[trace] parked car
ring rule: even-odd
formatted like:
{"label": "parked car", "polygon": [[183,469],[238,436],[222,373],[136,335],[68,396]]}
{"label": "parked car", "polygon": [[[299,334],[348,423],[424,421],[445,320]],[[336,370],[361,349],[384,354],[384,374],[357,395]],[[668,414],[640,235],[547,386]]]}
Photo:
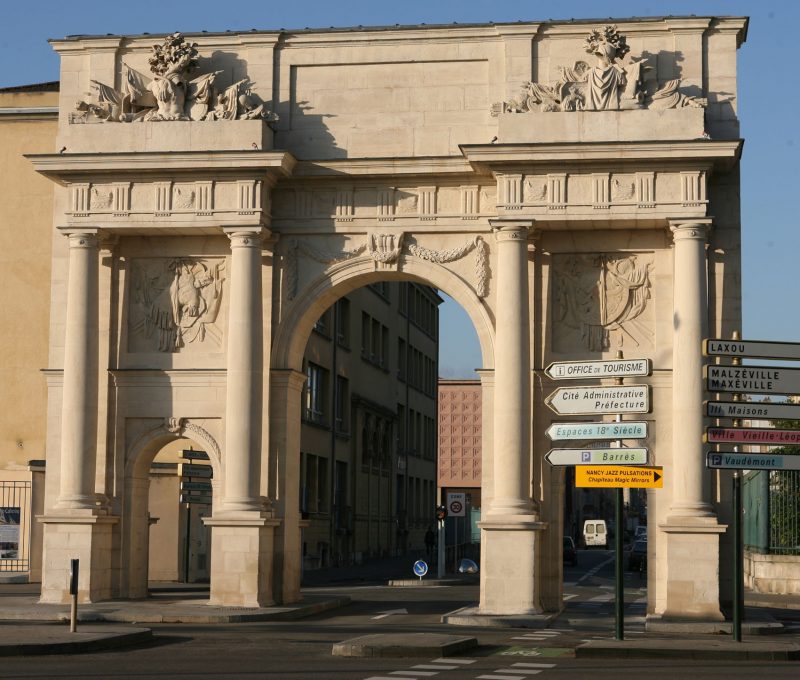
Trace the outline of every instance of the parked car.
{"label": "parked car", "polygon": [[598,519],[585,520],[583,531],[584,543],[587,548],[594,546],[605,548],[607,545],[607,529],[605,520]]}
{"label": "parked car", "polygon": [[647,557],[647,548],[648,544],[646,540],[639,539],[635,541],[628,557],[628,570],[632,571],[636,571],[640,570]]}
{"label": "parked car", "polygon": [[577,566],[577,552],[575,544],[573,540],[570,536],[564,536],[563,541],[563,562],[571,565],[572,566]]}

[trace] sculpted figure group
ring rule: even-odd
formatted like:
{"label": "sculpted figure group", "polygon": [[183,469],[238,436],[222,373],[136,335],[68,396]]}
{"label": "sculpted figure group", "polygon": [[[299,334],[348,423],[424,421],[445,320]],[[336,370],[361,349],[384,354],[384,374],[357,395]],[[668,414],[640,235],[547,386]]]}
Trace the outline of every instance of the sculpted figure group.
{"label": "sculpted figure group", "polygon": [[594,67],[584,61],[576,61],[572,67],[559,67],[560,77],[556,82],[550,84],[530,82],[525,83],[521,97],[517,99],[495,104],[492,108],[493,115],[534,111],[548,112],[561,111],[592,111],[638,109],[646,108],[659,109],[704,106],[703,100],[685,95],[678,91],[680,79],[670,80],[649,94],[645,80],[645,73],[653,68],[642,59],[627,57],[630,50],[624,35],[620,34],[615,25],[607,25],[601,28],[592,30],[585,40],[584,50],[597,58]]}
{"label": "sculpted figure group", "polygon": [[154,45],[149,63],[153,79],[124,64],[122,89],[118,90],[98,81],[91,80],[94,97],[90,100],[81,100],[76,103],[77,114],[73,115],[70,122],[136,122],[145,121],[262,119],[273,123],[278,117],[253,95],[250,80],[246,78],[220,89],[215,81],[224,71],[215,71],[190,79],[190,75],[199,68],[197,44],[188,42],[180,32],[166,37],[162,43]]}

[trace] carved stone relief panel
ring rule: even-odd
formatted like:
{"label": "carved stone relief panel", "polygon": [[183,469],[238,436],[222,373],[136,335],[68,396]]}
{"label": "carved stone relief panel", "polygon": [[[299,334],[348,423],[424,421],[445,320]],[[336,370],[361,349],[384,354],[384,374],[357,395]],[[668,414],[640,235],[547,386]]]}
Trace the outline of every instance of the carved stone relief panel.
{"label": "carved stone relief panel", "polygon": [[640,355],[654,349],[655,310],[651,299],[651,276],[654,263],[652,254],[593,253],[589,254],[554,254],[552,262],[553,292],[551,322],[553,351],[557,353],[575,353],[577,357],[588,352],[607,352],[622,348],[628,353]]}
{"label": "carved stone relief panel", "polygon": [[635,202],[637,190],[636,177],[635,175],[614,174],[611,179],[610,186],[610,193],[611,203],[616,204],[622,204]]}
{"label": "carved stone relief panel", "polygon": [[524,177],[523,186],[523,196],[525,204],[537,204],[544,205],[547,201],[548,183],[546,175],[529,175]]}
{"label": "carved stone relief panel", "polygon": [[218,352],[223,350],[223,303],[225,283],[225,258],[134,258],[131,264],[130,302],[128,320],[128,352]]}

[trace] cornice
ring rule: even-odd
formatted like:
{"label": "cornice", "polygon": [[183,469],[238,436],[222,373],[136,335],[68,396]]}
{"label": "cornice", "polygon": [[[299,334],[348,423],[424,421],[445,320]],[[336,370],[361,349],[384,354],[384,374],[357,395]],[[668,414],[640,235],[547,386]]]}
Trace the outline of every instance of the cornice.
{"label": "cornice", "polygon": [[26,154],[37,172],[61,184],[66,184],[74,180],[111,174],[121,178],[139,175],[191,174],[201,172],[213,172],[219,175],[263,172],[273,176],[290,176],[296,163],[294,156],[284,151],[244,151],[157,152],[143,152],[52,154]]}
{"label": "cornice", "polygon": [[459,145],[465,157],[476,170],[495,170],[503,166],[559,165],[567,163],[624,165],[659,162],[706,164],[723,169],[730,169],[739,161],[743,145],[743,139],[716,141],[707,140],[675,141],[619,142],[531,143],[505,144]]}

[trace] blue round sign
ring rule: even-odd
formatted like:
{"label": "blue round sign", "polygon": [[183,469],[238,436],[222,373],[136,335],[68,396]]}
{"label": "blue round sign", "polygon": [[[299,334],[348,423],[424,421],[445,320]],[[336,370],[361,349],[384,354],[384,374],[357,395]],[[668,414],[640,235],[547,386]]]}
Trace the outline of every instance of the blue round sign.
{"label": "blue round sign", "polygon": [[426,562],[421,560],[417,560],[413,566],[413,570],[416,575],[421,578],[425,576],[428,572],[428,566]]}

